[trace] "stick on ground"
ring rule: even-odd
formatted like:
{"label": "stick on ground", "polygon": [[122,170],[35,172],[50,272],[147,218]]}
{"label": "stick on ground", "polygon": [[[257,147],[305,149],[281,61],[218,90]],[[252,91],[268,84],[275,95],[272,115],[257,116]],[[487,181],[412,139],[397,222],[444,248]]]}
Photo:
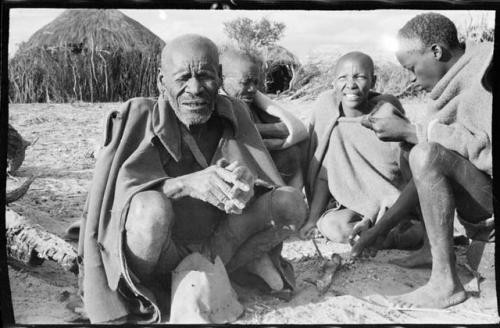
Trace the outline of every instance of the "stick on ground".
{"label": "stick on ground", "polygon": [[45,259],[54,261],[61,265],[66,270],[78,274],[77,255],[76,250],[68,243],[59,237],[46,231],[39,225],[30,223],[17,213],[7,208],[5,213],[6,223],[6,237],[7,255],[10,257],[28,264],[33,265],[41,264]]}

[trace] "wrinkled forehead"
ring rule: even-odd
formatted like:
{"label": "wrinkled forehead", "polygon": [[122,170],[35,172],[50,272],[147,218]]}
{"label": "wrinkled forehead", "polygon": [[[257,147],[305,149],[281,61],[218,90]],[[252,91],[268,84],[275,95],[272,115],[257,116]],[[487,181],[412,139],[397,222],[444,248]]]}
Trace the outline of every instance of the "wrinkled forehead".
{"label": "wrinkled forehead", "polygon": [[212,69],[216,71],[218,70],[219,61],[217,48],[212,44],[209,43],[204,40],[187,40],[179,42],[174,41],[167,45],[162,53],[161,63],[163,69],[178,68],[184,66],[198,66]]}
{"label": "wrinkled forehead", "polygon": [[362,72],[369,75],[374,75],[374,68],[373,61],[368,56],[364,55],[348,55],[340,58],[336,64],[335,71],[337,74],[346,71],[355,71],[359,73]]}

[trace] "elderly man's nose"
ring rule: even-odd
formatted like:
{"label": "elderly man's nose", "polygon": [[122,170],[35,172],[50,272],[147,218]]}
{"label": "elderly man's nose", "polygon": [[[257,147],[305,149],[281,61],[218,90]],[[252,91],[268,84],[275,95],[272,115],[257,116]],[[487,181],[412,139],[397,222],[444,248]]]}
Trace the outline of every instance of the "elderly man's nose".
{"label": "elderly man's nose", "polygon": [[186,90],[187,91],[193,94],[197,94],[202,91],[202,85],[199,80],[195,77],[192,77],[187,81],[187,85]]}

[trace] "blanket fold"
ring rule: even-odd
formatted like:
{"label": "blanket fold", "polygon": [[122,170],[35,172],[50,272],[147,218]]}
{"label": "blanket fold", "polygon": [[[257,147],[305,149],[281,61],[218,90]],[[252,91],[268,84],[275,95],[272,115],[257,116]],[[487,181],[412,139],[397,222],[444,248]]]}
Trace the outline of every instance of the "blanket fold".
{"label": "blanket fold", "polygon": [[[352,171],[353,167],[349,162],[349,156],[344,156],[340,163],[334,164],[328,162],[333,159],[327,160],[327,154],[330,150],[333,130],[339,125],[341,98],[332,90],[328,90],[320,95],[314,104],[308,126],[309,136],[309,147],[307,153],[307,171],[304,173],[306,177],[306,183],[305,190],[309,203],[311,201],[317,179],[328,179],[329,188],[332,195],[337,194],[343,194],[344,207],[353,206],[358,209],[361,213],[371,217],[380,215],[373,213],[378,212],[374,207],[380,207],[381,202],[377,201],[377,206],[360,205],[360,203],[355,201],[355,190],[359,191],[362,187],[364,176]],[[405,113],[399,101],[393,96],[374,92],[370,92],[368,99],[372,108],[376,108],[382,103],[386,102],[391,103],[403,113]],[[349,174],[343,180],[348,182],[346,183],[338,184],[338,181],[333,182],[327,172],[331,170],[340,170],[332,173],[342,180],[342,172]],[[365,136],[365,133],[371,137],[375,137],[373,132],[359,125],[360,130]],[[352,149],[360,161],[367,163],[367,171],[370,165],[366,162],[356,149]],[[343,146],[340,140],[336,147],[341,150]],[[379,194],[382,191],[374,191]],[[348,197],[347,192],[352,196]],[[343,120],[348,121],[345,117]],[[389,202],[383,201],[384,204]],[[350,123],[342,123],[351,125]],[[340,169],[337,165],[341,165]],[[346,193],[342,192],[346,189]]]}
{"label": "blanket fold", "polygon": [[492,43],[485,43],[475,44],[471,43],[466,45],[465,52],[436,85],[430,93],[430,97],[433,101],[427,108],[423,119],[416,124],[419,142],[436,142],[449,149],[455,151],[466,158],[480,170],[492,176],[491,126],[492,122],[492,95],[488,88],[486,74],[492,63],[493,49]]}

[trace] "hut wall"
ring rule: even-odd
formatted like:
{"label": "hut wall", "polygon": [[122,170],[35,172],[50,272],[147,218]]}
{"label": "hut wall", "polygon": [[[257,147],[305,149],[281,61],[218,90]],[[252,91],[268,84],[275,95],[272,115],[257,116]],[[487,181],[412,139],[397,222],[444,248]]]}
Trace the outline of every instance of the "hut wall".
{"label": "hut wall", "polygon": [[105,102],[122,101],[133,97],[144,96],[156,96],[158,92],[156,83],[158,68],[160,64],[160,46],[149,49],[113,50],[99,50],[69,46],[67,47],[50,48],[40,47],[27,49],[17,54],[9,63],[9,101],[16,103],[45,102],[71,102],[75,101],[94,102]]}

